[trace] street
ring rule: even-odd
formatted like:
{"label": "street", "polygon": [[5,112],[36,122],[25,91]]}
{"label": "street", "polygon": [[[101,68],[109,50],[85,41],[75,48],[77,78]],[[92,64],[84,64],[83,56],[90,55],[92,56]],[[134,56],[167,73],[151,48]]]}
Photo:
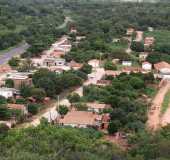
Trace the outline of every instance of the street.
{"label": "street", "polygon": [[12,48],[11,50],[4,52],[3,51],[0,55],[0,65],[7,63],[13,56],[21,55],[23,53],[29,48],[29,45],[26,43],[22,43],[22,44],[15,48]]}

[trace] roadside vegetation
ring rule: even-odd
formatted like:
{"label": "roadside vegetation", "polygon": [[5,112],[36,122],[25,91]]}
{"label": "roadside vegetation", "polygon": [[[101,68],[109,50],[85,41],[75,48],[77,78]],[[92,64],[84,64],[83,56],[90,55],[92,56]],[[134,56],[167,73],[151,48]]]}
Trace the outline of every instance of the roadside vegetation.
{"label": "roadside vegetation", "polygon": [[170,91],[169,89],[165,96],[163,102],[161,109],[161,112],[162,114],[166,112],[166,111],[170,105]]}

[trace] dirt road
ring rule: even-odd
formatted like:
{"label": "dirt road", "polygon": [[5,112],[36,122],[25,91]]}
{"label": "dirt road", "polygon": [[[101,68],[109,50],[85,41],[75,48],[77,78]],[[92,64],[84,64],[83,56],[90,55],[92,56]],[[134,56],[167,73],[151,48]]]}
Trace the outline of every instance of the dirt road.
{"label": "dirt road", "polygon": [[161,112],[161,108],[164,98],[165,95],[170,88],[170,82],[168,82],[164,84],[159,90],[157,94],[154,99],[153,98],[152,104],[149,110],[148,116],[148,120],[147,125],[148,129],[156,131],[154,130],[156,130],[160,128],[161,124],[161,116],[160,118],[161,114],[160,116]]}

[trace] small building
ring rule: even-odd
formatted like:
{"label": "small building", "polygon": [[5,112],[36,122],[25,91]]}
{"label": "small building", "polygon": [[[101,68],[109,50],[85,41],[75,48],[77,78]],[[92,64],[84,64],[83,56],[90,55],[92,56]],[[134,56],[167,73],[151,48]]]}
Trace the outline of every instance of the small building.
{"label": "small building", "polygon": [[91,59],[93,60],[89,60],[88,63],[90,65],[94,68],[96,68],[100,66],[100,61],[97,59]]}
{"label": "small building", "polygon": [[28,77],[33,74],[29,72],[10,72],[12,73],[8,73],[4,78],[4,80],[10,79],[13,80],[14,84],[14,88],[17,89],[18,89],[23,85],[32,86],[32,78]]}
{"label": "small building", "polygon": [[84,64],[78,63],[72,60],[68,65],[69,66],[73,69],[76,70],[80,69],[83,65]]}
{"label": "small building", "polygon": [[148,27],[148,31],[151,32],[155,31],[154,30],[154,28],[152,27]]}
{"label": "small building", "polygon": [[143,40],[143,31],[136,31],[136,39],[133,41],[140,42]]}
{"label": "small building", "polygon": [[132,61],[122,61],[122,65],[125,66],[132,66]]}
{"label": "small building", "polygon": [[76,27],[72,26],[71,28],[70,26],[70,33],[72,33],[76,34],[77,32],[77,31]]}
{"label": "small building", "polygon": [[105,72],[105,76],[117,77],[118,76],[123,72],[121,71],[116,71],[110,70],[106,70]]}
{"label": "small building", "polygon": [[96,84],[98,86],[107,86],[111,84],[111,81],[107,80],[98,80]]}
{"label": "small building", "polygon": [[28,111],[25,105],[21,104],[7,104],[8,109],[15,110],[20,110],[23,115],[27,115],[28,113]]}
{"label": "small building", "polygon": [[119,63],[120,59],[115,58],[115,59],[112,60],[112,63],[115,64]]}
{"label": "small building", "polygon": [[8,73],[8,72],[12,71],[12,68],[7,64],[3,64],[5,65],[0,65],[0,74]]}
{"label": "small building", "polygon": [[163,61],[155,64],[154,63],[154,67],[156,71],[155,77],[165,79],[170,79],[170,64],[169,64],[166,62]]}
{"label": "small building", "polygon": [[44,59],[43,64],[45,66],[49,66],[47,67],[52,66],[61,66],[65,65],[65,59],[59,58],[51,58],[53,57],[49,58],[51,57]]}
{"label": "small building", "polygon": [[126,35],[130,36],[134,33],[135,29],[133,28],[128,28],[126,34]]}
{"label": "small building", "polygon": [[140,67],[136,67],[128,66],[123,68],[122,69],[122,73],[130,74],[131,73],[143,73],[143,69]]}
{"label": "small building", "polygon": [[19,91],[13,88],[0,88],[0,96],[2,96],[6,98],[6,99],[11,98],[19,94]]}
{"label": "small building", "polygon": [[148,52],[141,52],[139,55],[139,60],[141,61],[145,61],[149,54]]}
{"label": "small building", "polygon": [[59,120],[59,124],[61,125],[75,127],[82,128],[86,128],[91,127],[100,128],[102,124],[102,115],[99,115],[92,112],[80,111],[70,111],[72,112],[68,112],[64,117],[64,118]]}
{"label": "small building", "polygon": [[88,106],[88,111],[90,111],[98,113],[102,112],[105,108],[106,109],[110,108],[110,105],[99,103],[93,102],[95,103],[86,103],[87,108]]}
{"label": "small building", "polygon": [[142,63],[142,69],[143,69],[147,71],[151,71],[152,69],[152,64],[146,61]]}

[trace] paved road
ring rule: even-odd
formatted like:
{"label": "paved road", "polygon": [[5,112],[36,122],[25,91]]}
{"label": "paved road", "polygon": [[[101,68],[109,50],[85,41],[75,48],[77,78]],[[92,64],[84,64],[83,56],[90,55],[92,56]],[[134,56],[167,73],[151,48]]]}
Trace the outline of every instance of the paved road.
{"label": "paved road", "polygon": [[19,46],[8,51],[4,52],[0,54],[0,65],[7,63],[13,56],[21,55],[23,53],[29,48],[29,45],[26,43],[24,43],[20,45]]}

